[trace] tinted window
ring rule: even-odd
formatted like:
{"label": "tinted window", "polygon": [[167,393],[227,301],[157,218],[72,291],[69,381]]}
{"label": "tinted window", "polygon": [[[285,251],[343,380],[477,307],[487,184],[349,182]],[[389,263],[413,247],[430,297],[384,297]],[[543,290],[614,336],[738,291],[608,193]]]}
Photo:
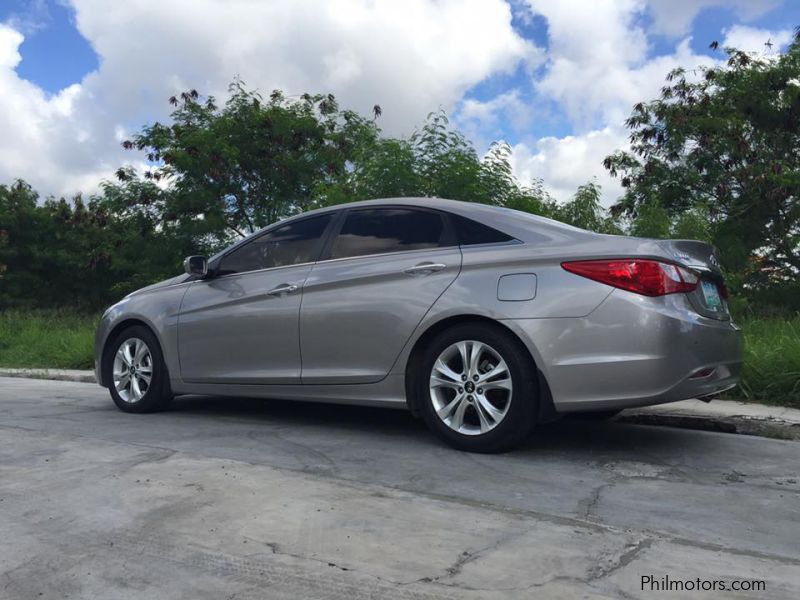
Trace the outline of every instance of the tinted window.
{"label": "tinted window", "polygon": [[467,245],[484,244],[508,242],[514,240],[515,238],[492,228],[467,218],[457,215],[452,215],[453,221],[457,236],[461,245]]}
{"label": "tinted window", "polygon": [[332,215],[324,215],[293,222],[273,230],[244,245],[223,258],[219,270],[220,275],[244,272],[316,261],[321,236],[331,220]]}
{"label": "tinted window", "polygon": [[438,213],[402,208],[383,208],[354,211],[348,214],[340,232],[334,241],[330,258],[340,258],[420,249],[433,248],[442,245],[444,234],[444,224],[442,218]]}

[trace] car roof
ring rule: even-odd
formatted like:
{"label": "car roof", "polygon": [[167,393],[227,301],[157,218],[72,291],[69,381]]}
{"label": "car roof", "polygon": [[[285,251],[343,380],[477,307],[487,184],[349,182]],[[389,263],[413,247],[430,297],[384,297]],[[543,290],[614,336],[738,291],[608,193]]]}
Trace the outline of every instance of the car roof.
{"label": "car roof", "polygon": [[601,235],[544,217],[512,209],[475,202],[460,201],[435,197],[397,197],[357,201],[333,205],[300,213],[271,224],[247,236],[213,256],[213,260],[231,251],[248,240],[281,225],[312,216],[352,209],[391,206],[403,206],[433,209],[463,216],[498,230],[524,242],[540,241],[549,238],[582,238]]}
{"label": "car roof", "polygon": [[[558,230],[560,234],[572,233],[579,237],[599,235],[546,217],[498,206],[434,197],[397,197],[366,200],[335,205],[305,212],[292,217],[291,219],[340,210],[388,206],[404,206],[435,209],[463,216],[477,221],[525,241],[532,229]],[[282,223],[290,219],[285,219]]]}

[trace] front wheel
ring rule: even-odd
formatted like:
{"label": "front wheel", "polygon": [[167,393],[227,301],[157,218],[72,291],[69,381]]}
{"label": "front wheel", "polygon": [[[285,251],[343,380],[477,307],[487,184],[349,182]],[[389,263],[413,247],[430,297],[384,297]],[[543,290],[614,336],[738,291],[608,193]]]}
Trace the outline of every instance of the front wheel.
{"label": "front wheel", "polygon": [[518,444],[530,433],[535,421],[537,401],[537,389],[535,371],[526,350],[513,335],[497,326],[475,323],[454,326],[435,337],[423,353],[420,370],[415,376],[415,389],[424,418],[430,429],[442,439],[457,449],[476,452],[498,452],[507,450]]}
{"label": "front wheel", "polygon": [[108,346],[104,360],[104,380],[109,382],[109,391],[114,402],[119,409],[125,412],[139,413],[152,412],[163,409],[172,398],[167,371],[158,341],[150,330],[142,326],[133,326],[120,333]]}

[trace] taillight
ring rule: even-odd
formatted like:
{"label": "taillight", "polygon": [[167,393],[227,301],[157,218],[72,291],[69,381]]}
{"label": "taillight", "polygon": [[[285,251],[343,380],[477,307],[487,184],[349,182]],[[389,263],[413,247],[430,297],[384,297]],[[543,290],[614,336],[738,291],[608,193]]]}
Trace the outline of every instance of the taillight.
{"label": "taillight", "polygon": [[669,263],[648,259],[635,259],[623,259],[572,261],[562,263],[562,267],[569,272],[618,288],[648,296],[660,296],[669,294],[690,292],[696,289],[699,279],[693,273],[682,267]]}

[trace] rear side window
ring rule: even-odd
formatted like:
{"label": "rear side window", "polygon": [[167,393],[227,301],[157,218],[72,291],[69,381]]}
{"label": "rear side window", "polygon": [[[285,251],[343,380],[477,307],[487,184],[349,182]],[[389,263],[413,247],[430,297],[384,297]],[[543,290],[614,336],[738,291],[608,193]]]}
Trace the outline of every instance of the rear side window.
{"label": "rear side window", "polygon": [[515,238],[490,227],[459,215],[451,215],[456,232],[460,245],[471,245],[510,242]]}
{"label": "rear side window", "polygon": [[322,235],[332,218],[332,215],[321,215],[286,224],[271,231],[242,246],[223,258],[218,271],[218,275],[225,275],[316,261]]}
{"label": "rear side window", "polygon": [[445,230],[444,223],[441,215],[435,212],[401,208],[377,208],[351,211],[347,216],[338,235],[333,242],[331,253],[333,259],[439,247],[444,244]]}

